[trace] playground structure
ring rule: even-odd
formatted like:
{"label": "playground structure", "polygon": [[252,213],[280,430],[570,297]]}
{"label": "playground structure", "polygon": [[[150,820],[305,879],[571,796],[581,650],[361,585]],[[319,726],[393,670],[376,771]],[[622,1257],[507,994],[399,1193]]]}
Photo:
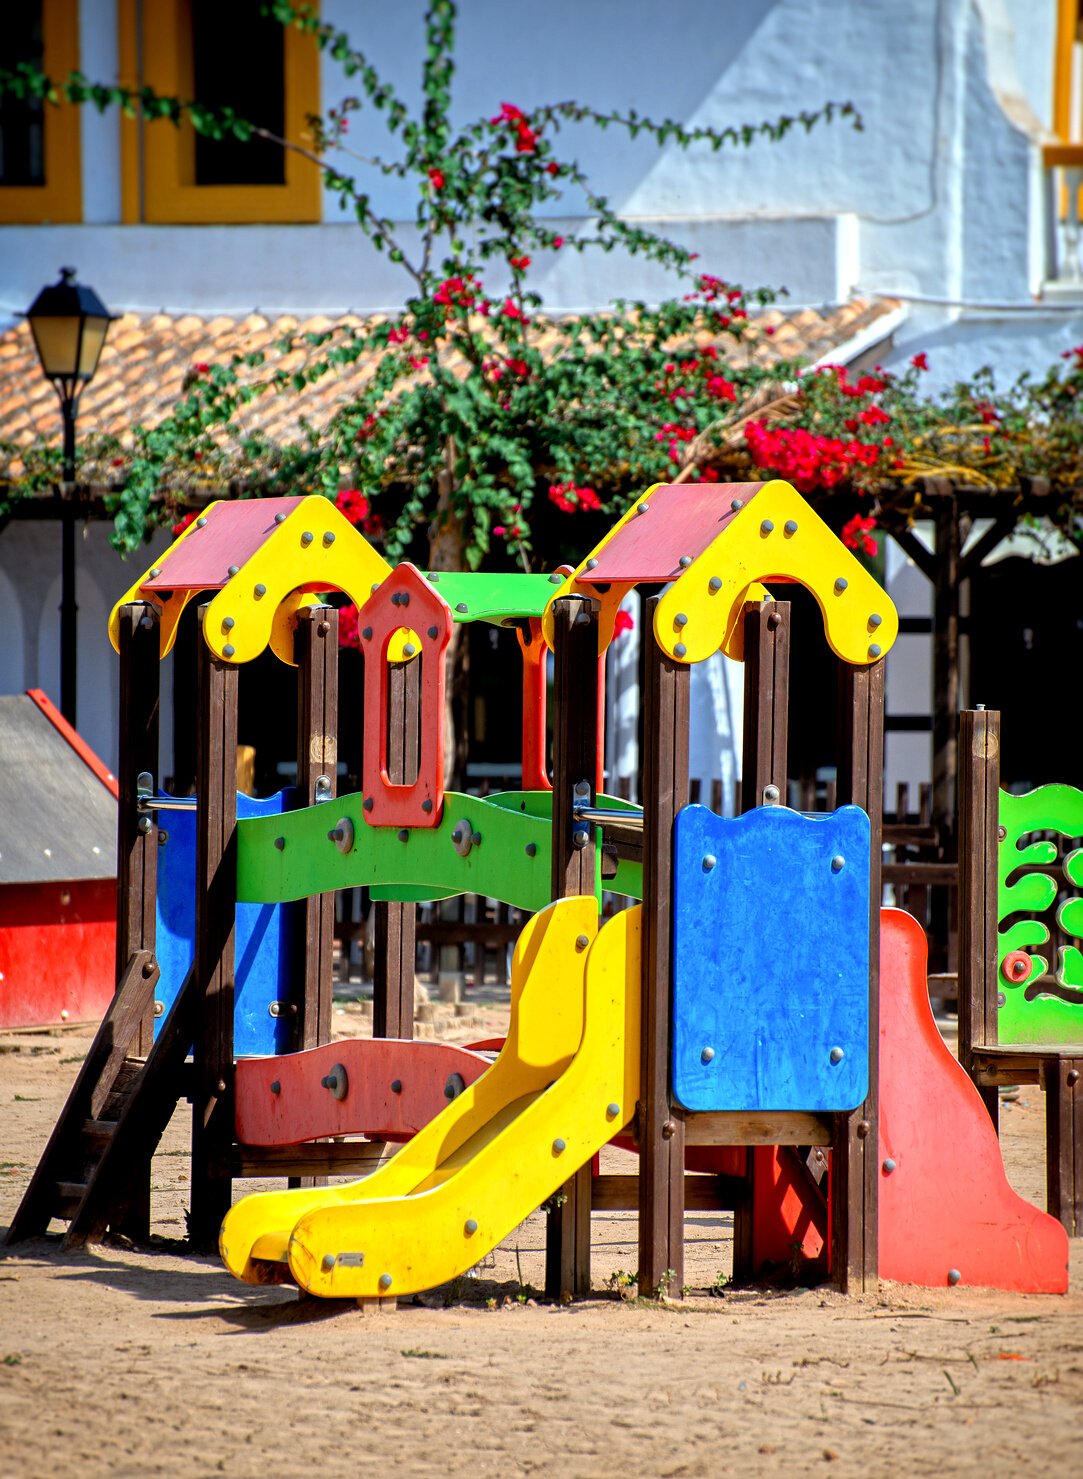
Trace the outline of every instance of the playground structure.
{"label": "playground structure", "polygon": [[[879,908],[883,663],[898,624],[887,596],[787,483],[653,487],[574,570],[553,576],[473,576],[389,566],[323,498],[213,504],[117,605],[112,624],[122,672],[120,989],[10,1232],[12,1240],[44,1231],[51,1215],[68,1215],[71,1243],[99,1235],[107,1225],[146,1230],[150,1155],[181,1094],[193,1101],[191,1239],[220,1248],[230,1269],[254,1283],[291,1279],[315,1294],[381,1299],[432,1286],[468,1268],[539,1204],[548,1203],[546,1293],[561,1299],[589,1292],[591,1208],[637,1209],[641,1292],[682,1286],[685,1207],[733,1209],[738,1279],[802,1253],[844,1289],[873,1289],[878,1277],[1056,1291],[1067,1287],[1067,1239],[1060,1225],[1010,1192],[983,1103],[941,1043],[927,1003],[921,931],[905,916]],[[534,912],[515,951],[510,1034],[497,1059],[412,1040],[414,903],[460,892],[488,894]],[[157,670],[186,604],[200,591],[217,592],[202,609],[192,962],[153,1035],[159,960],[154,916],[160,816],[177,803],[155,794]],[[524,790],[483,799],[443,789],[444,655],[455,620],[516,623],[524,656]],[[794,580],[813,591],[840,666],[838,811],[812,817],[785,809],[787,603],[772,601],[764,584]],[[233,775],[238,666],[269,646],[299,669],[298,793],[239,818]],[[720,649],[746,662],[745,815],[727,820],[687,802],[688,665]],[[642,809],[600,794],[599,668],[622,596],[636,584],[668,588],[646,602],[654,640],[644,642]],[[329,1045],[331,891],[365,883],[380,904],[373,1041]],[[334,589],[353,599],[367,662],[362,793],[334,798],[336,613],[317,598]],[[277,932],[276,969],[253,974],[259,948],[235,950],[242,909],[270,912],[259,929]],[[591,1163],[610,1139],[639,1151],[639,1176],[598,1175]],[[278,1173],[307,1184],[232,1203],[232,1177]],[[555,654],[552,785],[545,776],[544,646]],[[603,874],[608,891],[640,901],[597,928]],[[317,1177],[372,1172],[349,1186],[313,1185]],[[362,1133],[368,1140],[320,1143],[317,1137]],[[248,1053],[238,1059],[242,1000]],[[388,1160],[384,1141],[408,1141]]]}
{"label": "playground structure", "polygon": [[1055,874],[1058,847],[1049,834],[1068,840],[1083,837],[1083,793],[1070,785],[1050,784],[1016,797],[1000,789],[1000,713],[981,710],[962,713],[960,735],[960,921],[968,934],[960,954],[959,1017],[960,1059],[980,1091],[994,1125],[998,1123],[1000,1085],[1037,1084],[1045,1091],[1047,1207],[1074,1237],[1083,1234],[1083,955],[1076,944],[1062,945],[1054,971],[1040,950],[1051,935],[1041,916],[1053,907],[1060,932],[1069,939],[1083,935],[1081,851],[1069,851]]}
{"label": "playground structure", "polygon": [[107,1007],[115,985],[115,892],[116,780],[41,690],[34,688],[24,695],[0,696],[0,955],[0,1029],[98,1020]]}

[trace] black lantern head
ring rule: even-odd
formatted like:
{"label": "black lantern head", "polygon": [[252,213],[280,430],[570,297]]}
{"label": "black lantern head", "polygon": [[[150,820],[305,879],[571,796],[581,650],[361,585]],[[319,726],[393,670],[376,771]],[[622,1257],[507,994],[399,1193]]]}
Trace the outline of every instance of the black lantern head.
{"label": "black lantern head", "polygon": [[112,317],[94,290],[75,281],[75,268],[62,268],[60,281],[42,290],[26,314],[45,375],[56,383],[61,394],[70,397],[75,396],[93,378]]}

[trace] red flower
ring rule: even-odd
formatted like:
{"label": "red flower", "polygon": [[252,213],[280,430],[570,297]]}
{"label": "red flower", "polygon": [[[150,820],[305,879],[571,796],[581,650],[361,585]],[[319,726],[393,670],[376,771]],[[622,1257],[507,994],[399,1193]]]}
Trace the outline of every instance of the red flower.
{"label": "red flower", "polygon": [[928,366],[927,353],[921,352],[912,357],[910,362],[913,367],[920,371],[928,371]]}
{"label": "red flower", "polygon": [[360,643],[358,629],[358,611],[356,606],[352,604],[339,609],[338,639],[340,647],[360,648]]}
{"label": "red flower", "polygon": [[876,519],[856,514],[841,529],[840,536],[843,543],[847,548],[874,557],[878,549],[877,543],[871,536],[871,531],[876,528]]}
{"label": "red flower", "polygon": [[428,170],[428,177],[432,188],[436,191],[441,191],[444,187],[446,182],[444,173],[438,168],[435,167]]}
{"label": "red flower", "polygon": [[172,526],[172,536],[174,540],[176,539],[193,523],[197,516],[196,511],[192,511],[187,514],[179,521]]}
{"label": "red flower", "polygon": [[206,375],[210,373],[210,365],[205,362],[198,362],[193,365],[193,372],[198,375]]}
{"label": "red flower", "polygon": [[551,175],[556,175],[559,171],[560,165],[555,161],[549,161],[545,167],[547,172]]}
{"label": "red flower", "polygon": [[601,509],[602,505],[598,494],[590,487],[576,485],[572,482],[551,484],[549,488],[549,498],[562,512],[571,513],[578,509],[584,511],[596,511]]}
{"label": "red flower", "polygon": [[523,153],[534,152],[537,142],[537,135],[524,121],[517,126],[516,152]]}
{"label": "red flower", "polygon": [[515,105],[505,102],[501,106],[500,113],[489,120],[492,125],[498,125],[504,123],[517,123],[525,119],[523,112]]}
{"label": "red flower", "polygon": [[396,345],[406,342],[410,337],[408,329],[392,327],[389,331],[388,336],[388,341],[389,345]]}
{"label": "red flower", "polygon": [[369,500],[357,489],[349,489],[340,491],[335,500],[335,506],[351,524],[356,526],[362,524],[369,514],[370,508]]}
{"label": "red flower", "polygon": [[501,314],[509,319],[525,321],[525,317],[522,311],[511,298],[507,298],[504,303],[501,309]]}
{"label": "red flower", "polygon": [[559,249],[563,246],[564,238],[560,235],[553,236],[552,245],[553,249]]}
{"label": "red flower", "polygon": [[525,271],[531,264],[531,258],[527,255],[517,255],[509,258],[509,265],[514,269],[518,271]]}
{"label": "red flower", "polygon": [[620,637],[623,633],[634,629],[634,619],[630,612],[622,608],[617,611],[614,622],[613,635],[614,639]]}

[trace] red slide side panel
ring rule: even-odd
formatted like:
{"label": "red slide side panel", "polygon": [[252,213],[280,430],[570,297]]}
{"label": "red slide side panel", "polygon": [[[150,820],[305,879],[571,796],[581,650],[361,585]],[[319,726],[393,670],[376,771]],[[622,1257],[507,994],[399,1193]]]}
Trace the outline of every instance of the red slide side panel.
{"label": "red slide side panel", "polygon": [[1030,1293],[1064,1293],[1068,1286],[1068,1238],[1060,1223],[1016,1194],[1006,1179],[997,1137],[979,1094],[942,1039],[928,1002],[926,937],[917,922],[903,911],[891,909],[881,912],[879,1271],[882,1278],[934,1288],[956,1283]]}
{"label": "red slide side panel", "polygon": [[[325,1136],[363,1134],[379,1139],[406,1140],[431,1121],[462,1088],[475,1082],[490,1065],[490,1059],[457,1046],[425,1040],[350,1039],[279,1057],[238,1059],[235,1069],[236,1131],[239,1143],[256,1146],[290,1145]],[[345,1068],[345,1086],[335,1070]],[[323,1082],[325,1078],[338,1080],[331,1088]]]}
{"label": "red slide side panel", "polygon": [[54,883],[8,884],[0,888],[0,1028],[52,1025],[63,1021],[96,1022],[102,1018],[115,990],[115,882],[111,878]]}

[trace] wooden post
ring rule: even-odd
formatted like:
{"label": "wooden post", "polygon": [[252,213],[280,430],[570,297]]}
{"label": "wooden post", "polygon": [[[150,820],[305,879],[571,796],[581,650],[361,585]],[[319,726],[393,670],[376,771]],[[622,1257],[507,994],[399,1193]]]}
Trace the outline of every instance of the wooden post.
{"label": "wooden post", "polygon": [[[156,789],[159,778],[159,730],[160,664],[158,611],[152,604],[138,602],[125,605],[120,612],[119,736],[117,834],[117,915],[115,980],[118,984],[124,979],[131,957],[139,951],[155,952],[158,843],[158,828],[154,812],[141,818],[137,810],[137,780],[140,773],[150,772]],[[120,1230],[138,1242],[149,1237],[151,1169],[149,1163],[139,1174]],[[146,1057],[153,1043],[154,1010],[152,1000],[141,1020],[132,1047],[134,1055]]]}
{"label": "wooden post", "polygon": [[[411,1039],[414,1034],[414,992],[416,949],[416,904],[410,903],[376,902],[374,973],[373,1036]],[[388,774],[392,783],[403,784],[413,779],[417,772],[419,745],[420,670],[419,661],[391,665],[389,693]],[[379,679],[374,675],[365,679],[376,688]]]}
{"label": "wooden post", "polygon": [[884,681],[883,660],[867,666],[840,665],[837,805],[853,804],[862,807],[869,815],[871,830],[869,1000],[869,1091],[865,1103],[853,1113],[834,1115],[830,1183],[832,1243],[832,1280],[842,1292],[874,1292],[878,1282],[878,1204],[879,922],[881,895]]}
{"label": "wooden post", "polygon": [[[598,602],[584,597],[568,597],[554,603],[555,654],[551,890],[554,899],[595,893],[596,854],[593,829],[588,829],[587,845],[576,847],[573,835],[573,802],[577,794],[593,805],[596,793],[598,645]],[[564,1185],[548,1210],[546,1241],[546,1296],[563,1301],[590,1294],[591,1167],[589,1162]]]}
{"label": "wooden post", "polygon": [[644,819],[643,844],[641,1094],[637,1115],[640,1152],[639,1209],[639,1292],[647,1298],[671,1288],[679,1290],[684,1282],[684,1119],[673,1110],[670,1094],[672,838],[675,816],[688,799],[689,668],[668,658],[652,639],[657,596],[645,602],[642,639],[645,649],[643,698],[644,740],[642,771]]}
{"label": "wooden post", "polygon": [[235,906],[236,896],[236,772],[238,669],[214,657],[202,636],[206,607],[201,608],[198,659],[197,760],[197,856],[195,905],[197,1020],[194,1049],[194,1068],[190,1238],[196,1248],[214,1251],[220,1224],[231,1203],[230,1157],[233,1140],[233,1050]]}
{"label": "wooden post", "polygon": [[[998,879],[1000,748],[1000,713],[992,710],[964,710],[959,717],[959,746],[958,1029],[959,1061],[972,1077],[974,1049],[998,1043]],[[978,1087],[994,1126],[999,1131],[999,1090],[995,1085]]]}
{"label": "wooden post", "polygon": [[[120,747],[118,763],[117,898],[116,981],[122,980],[132,953],[144,950],[155,953],[158,831],[153,812],[141,820],[137,810],[137,779],[140,773],[149,772],[157,786],[159,767],[159,629],[157,609],[150,604],[130,603],[120,610]],[[141,1025],[135,1049],[143,1057],[151,1050],[154,1008]]]}
{"label": "wooden post", "polygon": [[[742,761],[742,811],[749,811],[763,803],[764,788],[770,785],[776,787],[782,804],[787,802],[790,602],[767,602],[746,606],[744,617],[744,723]],[[758,1274],[754,1235],[754,1183],[756,1163],[755,1149],[747,1148],[747,1191],[734,1211],[733,1280],[746,1283]]]}
{"label": "wooden post", "polygon": [[1071,1238],[1083,1236],[1083,1056],[1073,1058],[1052,1058],[1043,1063],[1043,1085],[1046,1096],[1047,1138],[1047,1210],[1063,1224]]}
{"label": "wooden post", "polygon": [[[310,806],[316,802],[316,782],[326,776],[332,797],[336,792],[338,700],[338,610],[321,606],[300,609],[295,640],[295,656],[298,667],[297,783],[301,805]],[[302,1050],[328,1042],[331,1036],[334,915],[334,892],[308,897],[303,906],[303,995],[299,1007],[295,1046]]]}
{"label": "wooden post", "polygon": [[[935,479],[935,528],[937,532],[937,553],[932,600],[932,683],[934,706],[932,713],[932,817],[948,862],[954,854],[951,846],[956,818],[956,780],[959,757],[956,746],[959,723],[959,598],[960,571],[959,506],[948,479]],[[947,918],[934,921],[947,939]]]}

